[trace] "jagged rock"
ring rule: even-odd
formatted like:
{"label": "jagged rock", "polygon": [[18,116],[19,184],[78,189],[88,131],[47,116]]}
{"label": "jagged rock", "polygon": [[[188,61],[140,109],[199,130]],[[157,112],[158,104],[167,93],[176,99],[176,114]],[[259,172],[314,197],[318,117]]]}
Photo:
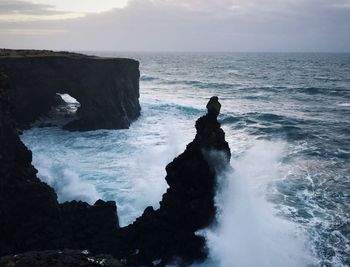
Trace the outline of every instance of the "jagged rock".
{"label": "jagged rock", "polygon": [[[166,180],[169,186],[160,203],[160,208],[154,211],[152,207],[147,207],[142,216],[132,224],[120,230],[118,235],[120,254],[128,259],[128,264],[135,265],[150,265],[155,259],[160,259],[162,265],[179,258],[186,263],[190,263],[196,260],[203,260],[207,254],[204,238],[195,234],[199,230],[208,226],[214,221],[216,212],[214,201],[216,186],[216,177],[218,173],[228,166],[231,155],[228,144],[225,140],[225,135],[217,120],[218,112],[217,107],[213,113],[209,103],[208,114],[198,119],[196,123],[197,134],[195,138],[187,147],[185,151],[171,162],[166,168],[167,173]],[[216,106],[221,105],[216,98]]]}
{"label": "jagged rock", "polygon": [[100,253],[112,253],[115,249],[113,246],[114,239],[119,226],[117,214],[116,205],[114,201],[110,201],[106,202],[102,200],[98,200],[93,206],[81,201],[66,202],[60,205],[62,235],[60,239],[61,244],[61,248],[86,249]]}
{"label": "jagged rock", "polygon": [[106,202],[99,200],[92,206],[82,202],[68,202],[60,205],[57,201],[57,196],[53,189],[38,179],[36,175],[37,171],[31,164],[32,154],[19,139],[12,113],[13,109],[10,99],[8,80],[5,75],[0,74],[0,255],[23,252],[29,250],[36,250],[66,248],[97,248],[103,250],[110,246],[113,234],[118,228],[118,222],[115,202]]}
{"label": "jagged rock", "polygon": [[124,263],[114,258],[109,255],[96,255],[92,254],[88,251],[70,250],[66,249],[64,250],[56,250],[36,251],[26,252],[26,253],[7,256],[0,258],[0,266],[7,267],[75,267],[79,266],[86,267],[121,267],[126,266]]}
{"label": "jagged rock", "polygon": [[[230,150],[223,131],[217,119],[217,108],[211,113],[211,105],[208,105],[208,114],[198,119],[196,123],[197,133],[194,140],[187,146],[185,151],[171,162],[166,168],[167,173],[166,180],[169,186],[160,203],[160,208],[155,210],[151,207],[146,208],[143,214],[132,224],[126,227],[119,228],[115,202],[106,202],[99,199],[93,206],[80,201],[75,201],[58,204],[55,191],[36,177],[37,170],[31,165],[32,154],[19,139],[13,116],[13,107],[10,100],[7,77],[0,75],[0,256],[36,250],[70,249],[83,250],[87,249],[95,253],[112,255],[118,259],[125,259],[126,266],[162,266],[176,259],[182,260],[186,265],[197,260],[203,260],[207,254],[204,238],[195,233],[214,222],[216,212],[214,201],[217,174],[229,165]],[[42,259],[45,264],[47,254],[43,253],[38,255],[37,267]],[[35,261],[29,252],[27,259]],[[5,259],[12,261],[14,256]]]}
{"label": "jagged rock", "polygon": [[218,100],[218,97],[216,96],[212,96],[214,97],[211,97],[206,107],[207,107],[208,111],[208,114],[212,115],[217,117],[219,115],[221,107],[221,105]]}
{"label": "jagged rock", "polygon": [[[57,197],[53,189],[46,184],[40,181],[36,176],[37,171],[31,164],[32,157],[31,153],[20,140],[17,133],[12,115],[13,107],[10,101],[8,87],[8,80],[6,76],[0,74],[0,255],[10,254],[8,253],[23,251],[29,248],[35,249],[42,248],[46,241],[53,237],[53,231],[49,228],[55,225],[59,218],[59,211],[57,201]],[[37,234],[39,232],[43,233],[41,235]]]}
{"label": "jagged rock", "polygon": [[131,59],[103,58],[88,56],[74,53],[30,50],[12,50],[0,49],[0,71],[8,75],[10,84],[12,88],[11,93],[16,109],[14,114],[18,124],[24,129],[42,116],[46,115],[57,102],[57,93],[67,93],[79,101],[81,105],[78,110],[79,118],[65,125],[64,129],[73,130],[120,129],[129,127],[132,122],[137,119],[140,114],[139,93],[139,62]]}

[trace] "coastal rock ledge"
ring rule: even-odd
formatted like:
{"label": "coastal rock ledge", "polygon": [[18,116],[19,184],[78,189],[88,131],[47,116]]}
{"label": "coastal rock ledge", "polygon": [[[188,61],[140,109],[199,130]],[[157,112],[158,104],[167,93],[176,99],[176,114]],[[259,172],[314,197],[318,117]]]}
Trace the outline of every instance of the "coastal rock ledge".
{"label": "coastal rock ledge", "polygon": [[[186,150],[166,166],[166,180],[169,186],[160,203],[160,208],[155,210],[151,207],[146,208],[142,215],[131,224],[125,227],[119,227],[116,203],[99,200],[93,205],[78,201],[66,202],[61,204],[57,202],[57,196],[53,189],[38,179],[36,169],[31,165],[32,154],[19,139],[13,117],[13,107],[10,97],[7,77],[0,74],[0,258],[0,263],[6,266],[25,266],[29,261],[34,266],[76,266],[80,262],[81,266],[162,266],[173,263],[182,266],[187,266],[196,261],[203,261],[207,255],[205,239],[196,232],[215,223],[216,208],[214,201],[218,174],[229,166],[231,152],[217,118],[221,107],[217,97],[212,97],[207,106],[208,113],[196,121],[197,133],[193,141],[187,145]],[[84,250],[88,250],[91,256],[84,256]]]}
{"label": "coastal rock ledge", "polygon": [[43,50],[18,50],[0,49],[0,72],[5,73],[9,78],[9,83],[11,87],[11,94],[15,107],[14,115],[19,128],[29,128],[31,123],[44,116],[57,104],[57,94],[67,94],[76,99],[80,104],[77,114],[78,118],[66,124],[64,128],[72,131],[76,130],[80,131],[102,129],[124,129],[129,127],[131,123],[139,117],[141,108],[139,102],[139,61],[123,58],[105,58],[65,52],[55,52]]}

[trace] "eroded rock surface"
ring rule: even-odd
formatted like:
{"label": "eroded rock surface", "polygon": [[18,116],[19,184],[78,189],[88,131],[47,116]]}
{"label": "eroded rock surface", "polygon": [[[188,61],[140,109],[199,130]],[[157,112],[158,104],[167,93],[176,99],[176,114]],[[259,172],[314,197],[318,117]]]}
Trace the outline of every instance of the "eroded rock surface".
{"label": "eroded rock surface", "polygon": [[195,261],[204,260],[207,254],[204,238],[195,233],[214,222],[216,212],[214,201],[218,173],[227,167],[230,159],[230,150],[223,131],[217,119],[218,113],[217,102],[214,109],[208,108],[208,114],[198,119],[196,123],[197,133],[194,140],[188,145],[185,151],[171,162],[166,168],[167,173],[166,180],[169,186],[160,203],[160,208],[155,210],[151,207],[146,208],[143,214],[132,224],[126,227],[119,228],[116,206],[114,202],[107,202],[99,200],[93,205],[78,201],[67,202],[62,204],[58,204],[56,194],[52,188],[38,179],[36,175],[37,171],[31,164],[32,154],[19,139],[15,124],[7,77],[0,74],[0,256],[36,250],[36,251],[61,249],[89,250],[93,253],[111,255],[128,266],[163,266],[177,259],[186,266]]}
{"label": "eroded rock surface", "polygon": [[29,127],[34,121],[47,114],[55,103],[57,93],[68,94],[76,99],[81,105],[78,111],[79,118],[65,125],[64,129],[73,130],[120,129],[129,127],[131,123],[139,117],[141,108],[139,102],[139,62],[131,59],[94,57],[73,53],[30,50],[12,50],[0,49],[0,71],[6,74],[9,78],[9,82],[12,88],[11,95],[16,109],[14,115],[18,124],[23,128]]}
{"label": "eroded rock surface", "polygon": [[212,112],[212,109],[208,108],[208,114],[198,119],[196,123],[197,134],[194,140],[188,145],[185,151],[171,162],[166,168],[167,173],[166,180],[169,186],[160,203],[160,207],[157,211],[150,207],[145,210],[142,216],[132,224],[120,230],[118,240],[123,241],[117,245],[120,249],[120,255],[127,257],[129,264],[149,264],[156,259],[160,259],[162,264],[176,260],[186,263],[205,259],[207,253],[204,238],[195,234],[199,230],[205,228],[214,222],[216,211],[214,201],[217,185],[216,176],[223,170],[228,167],[231,155],[230,149],[225,139],[225,135],[217,119],[219,112]]}
{"label": "eroded rock surface", "polygon": [[5,267],[78,267],[76,266],[85,267],[122,267],[127,266],[122,262],[115,259],[109,255],[96,255],[92,254],[88,251],[70,250],[67,249],[63,250],[35,251],[33,251],[0,258],[0,266]]}
{"label": "eroded rock surface", "polygon": [[115,202],[105,202],[100,200],[91,206],[86,203],[74,201],[61,204],[57,203],[57,195],[51,187],[37,178],[37,170],[31,165],[32,154],[19,139],[13,116],[13,106],[10,100],[8,78],[0,73],[0,255],[24,252],[30,250],[38,250],[62,248],[88,248],[104,250],[106,247],[110,247],[113,235],[119,228]]}

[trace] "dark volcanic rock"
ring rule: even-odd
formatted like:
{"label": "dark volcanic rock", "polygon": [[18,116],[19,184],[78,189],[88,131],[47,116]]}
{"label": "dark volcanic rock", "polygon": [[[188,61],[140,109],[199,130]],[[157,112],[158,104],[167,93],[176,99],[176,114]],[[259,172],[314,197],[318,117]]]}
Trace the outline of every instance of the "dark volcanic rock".
{"label": "dark volcanic rock", "polygon": [[[31,164],[32,154],[19,139],[12,116],[13,107],[9,100],[8,81],[6,76],[2,75],[0,77],[0,255],[11,253],[17,251],[22,251],[29,248],[36,249],[42,248],[45,244],[47,240],[53,237],[53,232],[51,226],[58,222],[59,216],[59,210],[54,190],[44,183],[39,180],[36,176],[37,171]],[[43,233],[38,236],[38,232]]]}
{"label": "dark volcanic rock", "polygon": [[141,216],[131,225],[120,230],[118,240],[122,241],[118,246],[121,254],[128,259],[128,263],[138,265],[142,264],[149,265],[156,259],[161,259],[162,264],[179,258],[186,263],[204,259],[206,255],[205,242],[204,238],[195,234],[195,232],[208,226],[214,221],[216,212],[214,201],[216,186],[216,177],[218,173],[228,166],[231,155],[228,144],[225,140],[225,135],[217,120],[218,112],[212,112],[208,107],[208,114],[198,119],[196,123],[197,134],[195,138],[187,147],[185,151],[171,162],[166,168],[167,173],[166,180],[169,185],[168,191],[164,194],[158,210],[154,211],[152,207],[148,207]]}
{"label": "dark volcanic rock", "polygon": [[118,223],[115,203],[99,200],[92,206],[82,202],[69,202],[59,205],[57,201],[57,196],[53,189],[38,179],[36,175],[37,171],[31,164],[32,154],[19,139],[12,113],[13,109],[8,88],[8,78],[0,73],[0,255],[15,253],[31,250],[36,250],[62,248],[97,248],[102,250],[109,247],[113,238],[112,234],[118,230]]}
{"label": "dark volcanic rock", "polygon": [[66,202],[60,205],[62,234],[60,238],[62,244],[60,248],[87,249],[100,253],[112,253],[115,249],[112,245],[115,239],[115,235],[119,227],[115,201],[106,202],[99,199],[93,206],[81,201]]}
{"label": "dark volcanic rock", "polygon": [[[197,134],[195,138],[187,147],[185,151],[171,162],[166,168],[167,173],[166,180],[169,186],[160,203],[160,207],[157,211],[150,207],[146,208],[143,214],[132,224],[126,227],[119,228],[115,202],[105,202],[99,199],[93,206],[80,201],[67,202],[62,204],[58,204],[56,194],[52,188],[38,179],[36,175],[37,171],[31,164],[32,154],[19,139],[13,116],[13,107],[10,101],[7,77],[0,75],[0,256],[21,253],[27,251],[64,249],[89,250],[95,253],[111,254],[118,259],[123,259],[127,266],[162,266],[174,260],[179,260],[185,264],[204,259],[207,253],[204,238],[195,233],[214,222],[216,211],[214,201],[217,174],[229,165],[230,150],[217,118],[220,105],[217,99],[213,98],[208,106],[208,114],[198,119],[196,123]],[[73,265],[56,265],[60,266],[74,266],[87,262],[77,254],[60,257],[58,251],[50,252],[32,252],[19,256],[22,263],[17,262],[18,258],[11,256],[1,259],[0,263],[6,262],[7,266],[44,266],[49,261],[54,260],[60,262],[71,261]]]}
{"label": "dark volcanic rock", "polygon": [[101,266],[108,267],[120,267],[127,266],[122,262],[115,259],[108,255],[95,255],[88,252],[89,251],[70,250],[64,249],[66,250],[33,251],[0,258],[0,266],[5,267],[74,267],[78,266],[85,267],[97,267]]}
{"label": "dark volcanic rock", "polygon": [[68,123],[64,128],[70,130],[84,130],[128,128],[133,121],[137,119],[140,114],[139,93],[139,62],[131,59],[105,58],[95,57],[72,53],[62,52],[27,50],[2,50],[0,52],[0,71],[5,73],[9,77],[9,81],[12,88],[11,93],[16,109],[14,114],[17,122],[23,128],[27,127],[33,122],[49,112],[51,108],[57,101],[56,93],[67,93],[79,101],[81,105],[78,111],[79,119]]}

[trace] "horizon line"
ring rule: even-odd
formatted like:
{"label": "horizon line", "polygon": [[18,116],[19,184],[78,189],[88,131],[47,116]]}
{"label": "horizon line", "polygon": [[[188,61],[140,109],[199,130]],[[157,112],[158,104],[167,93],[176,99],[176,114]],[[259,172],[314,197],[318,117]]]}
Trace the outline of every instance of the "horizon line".
{"label": "horizon line", "polygon": [[302,51],[284,51],[254,50],[246,51],[242,50],[230,51],[216,50],[218,51],[210,50],[212,51],[200,50],[118,50],[104,49],[100,50],[96,49],[65,49],[43,48],[16,48],[0,47],[0,49],[19,50],[36,50],[41,51],[39,50],[45,51],[43,50],[58,52],[71,52],[82,53],[87,52],[91,53],[95,52],[110,53],[272,53],[276,54],[281,53],[291,53],[296,54],[300,53],[301,54],[305,53],[314,54],[346,54],[350,53],[350,49],[349,51],[306,51],[308,50]]}

